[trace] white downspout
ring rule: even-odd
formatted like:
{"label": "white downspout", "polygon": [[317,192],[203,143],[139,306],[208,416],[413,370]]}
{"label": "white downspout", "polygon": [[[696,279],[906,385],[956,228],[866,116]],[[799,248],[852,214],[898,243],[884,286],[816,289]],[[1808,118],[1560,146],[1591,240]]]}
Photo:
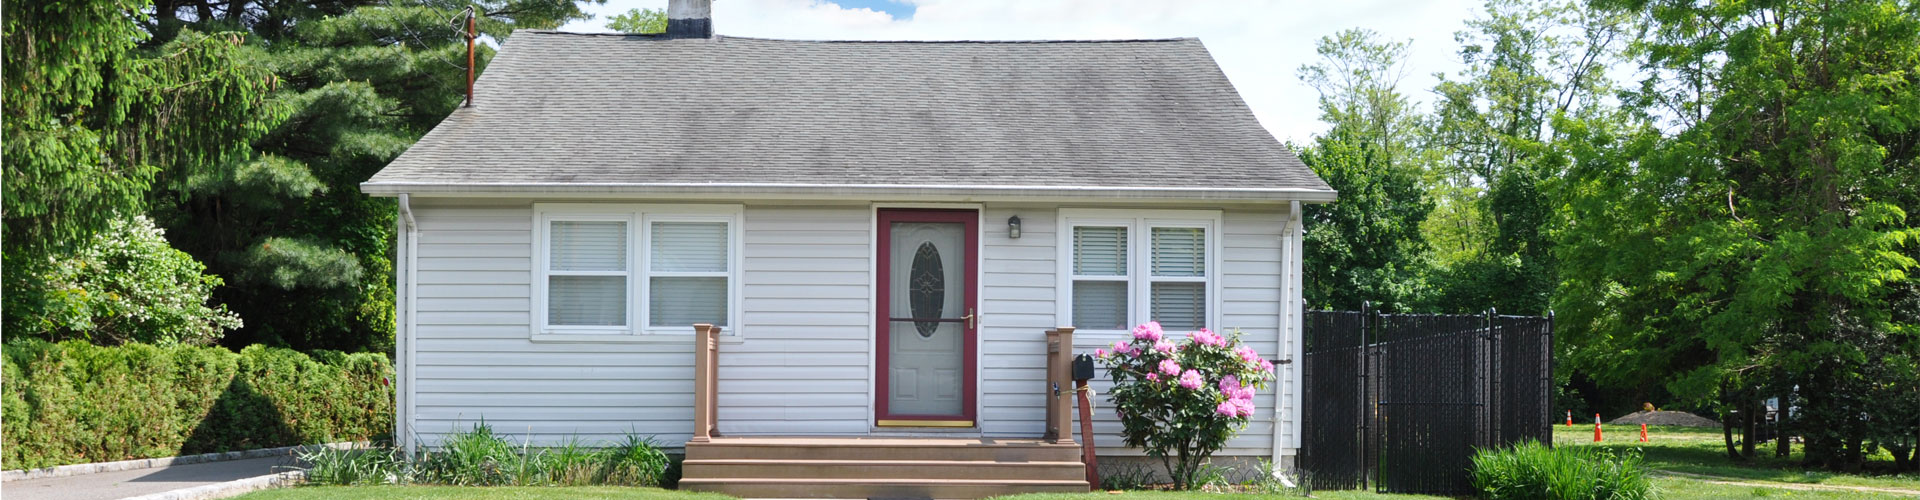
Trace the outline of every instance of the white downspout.
{"label": "white downspout", "polygon": [[[1298,448],[1300,400],[1302,385],[1300,378],[1302,339],[1301,320],[1302,290],[1300,282],[1302,251],[1303,227],[1300,201],[1292,201],[1282,228],[1281,310],[1279,314],[1279,361],[1289,361],[1278,366],[1281,376],[1274,385],[1275,410],[1271,418],[1272,436],[1272,460],[1276,474],[1281,474],[1283,458],[1294,455]],[[1291,481],[1284,475],[1280,475],[1281,481],[1292,487]],[[1288,469],[1298,470],[1300,464],[1294,462]],[[1286,394],[1292,394],[1295,399],[1287,400]],[[1283,440],[1290,435],[1294,440]]]}
{"label": "white downspout", "polygon": [[414,413],[412,392],[414,388],[414,345],[416,289],[416,261],[418,230],[408,194],[402,192],[398,197],[398,208],[402,229],[398,246],[400,271],[396,273],[396,298],[400,303],[396,311],[399,315],[395,357],[396,379],[395,395],[396,401],[396,412],[394,438],[401,446],[408,457],[415,456],[416,439],[411,435]]}

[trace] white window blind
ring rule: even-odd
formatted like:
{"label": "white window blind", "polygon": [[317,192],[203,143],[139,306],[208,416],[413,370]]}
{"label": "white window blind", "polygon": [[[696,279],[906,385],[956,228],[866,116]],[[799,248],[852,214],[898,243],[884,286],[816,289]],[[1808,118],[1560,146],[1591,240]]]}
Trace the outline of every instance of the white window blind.
{"label": "white window blind", "polygon": [[1074,226],[1072,230],[1072,324],[1082,329],[1113,330],[1125,330],[1129,317],[1129,299],[1127,277],[1129,273],[1128,248],[1128,226]]}
{"label": "white window blind", "polygon": [[1196,277],[1205,276],[1205,234],[1203,228],[1179,227],[1154,227],[1151,234],[1152,244],[1152,275],[1157,276],[1173,276]]}
{"label": "white window blind", "polygon": [[1127,276],[1127,227],[1078,226],[1073,228],[1073,263],[1075,275],[1098,276]]}
{"label": "white window blind", "polygon": [[547,324],[561,326],[622,326],[627,324],[628,272],[627,223],[619,221],[552,221],[549,230],[547,292]]}
{"label": "white window blind", "polygon": [[1193,227],[1152,227],[1151,232],[1151,266],[1149,280],[1149,309],[1151,317],[1167,329],[1191,331],[1205,326],[1207,317],[1206,256],[1205,229]]}
{"label": "white window blind", "polygon": [[728,223],[722,222],[679,222],[659,221],[650,223],[650,263],[648,325],[662,327],[688,326],[697,323],[709,323],[721,326],[727,325],[729,296],[730,248]]}

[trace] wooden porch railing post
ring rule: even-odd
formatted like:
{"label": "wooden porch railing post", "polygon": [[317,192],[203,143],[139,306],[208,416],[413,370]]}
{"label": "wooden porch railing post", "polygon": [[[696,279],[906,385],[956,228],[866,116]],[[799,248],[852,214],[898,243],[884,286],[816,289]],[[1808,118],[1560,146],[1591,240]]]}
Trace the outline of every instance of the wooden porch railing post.
{"label": "wooden porch railing post", "polygon": [[1046,332],[1047,340],[1047,350],[1045,399],[1046,426],[1043,438],[1050,442],[1072,444],[1071,414],[1074,385],[1072,378],[1073,335],[1074,327],[1063,326]]}
{"label": "wooden porch railing post", "polygon": [[694,344],[695,365],[694,392],[694,430],[690,442],[710,442],[712,436],[716,435],[717,421],[717,360],[718,338],[721,328],[702,323],[694,325],[696,336]]}

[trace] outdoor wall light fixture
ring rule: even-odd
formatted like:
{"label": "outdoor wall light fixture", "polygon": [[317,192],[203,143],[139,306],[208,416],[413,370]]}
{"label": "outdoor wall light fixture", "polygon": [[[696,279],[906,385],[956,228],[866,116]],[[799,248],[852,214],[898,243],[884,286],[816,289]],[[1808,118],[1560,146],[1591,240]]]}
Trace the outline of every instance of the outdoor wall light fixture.
{"label": "outdoor wall light fixture", "polygon": [[1017,239],[1021,237],[1021,219],[1016,215],[1008,218],[1009,233],[1009,237],[1013,239]]}

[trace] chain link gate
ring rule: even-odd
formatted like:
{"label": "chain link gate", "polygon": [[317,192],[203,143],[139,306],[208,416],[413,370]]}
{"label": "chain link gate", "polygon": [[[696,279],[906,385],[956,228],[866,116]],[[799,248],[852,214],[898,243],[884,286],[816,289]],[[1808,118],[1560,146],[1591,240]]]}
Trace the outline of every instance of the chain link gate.
{"label": "chain link gate", "polygon": [[1439,315],[1383,314],[1365,309],[1361,311],[1310,311],[1305,314],[1303,383],[1306,388],[1302,465],[1314,489],[1357,489],[1371,486],[1380,492],[1401,493],[1459,494],[1470,492],[1470,460],[1474,450],[1530,440],[1551,444],[1550,416],[1552,323],[1550,318],[1486,315]]}

